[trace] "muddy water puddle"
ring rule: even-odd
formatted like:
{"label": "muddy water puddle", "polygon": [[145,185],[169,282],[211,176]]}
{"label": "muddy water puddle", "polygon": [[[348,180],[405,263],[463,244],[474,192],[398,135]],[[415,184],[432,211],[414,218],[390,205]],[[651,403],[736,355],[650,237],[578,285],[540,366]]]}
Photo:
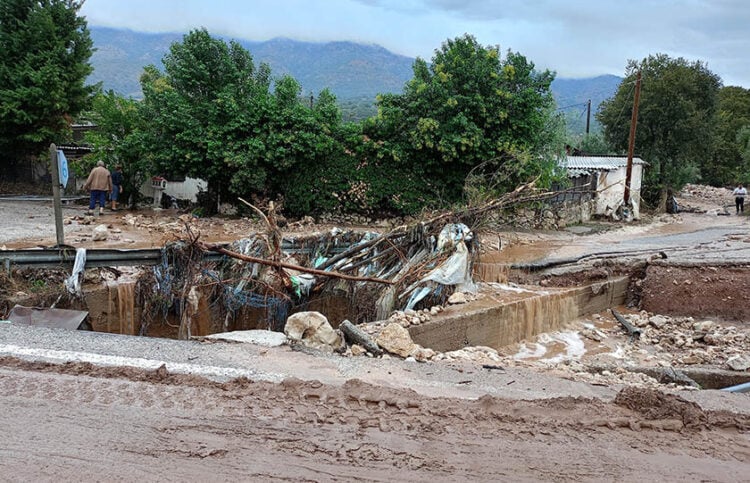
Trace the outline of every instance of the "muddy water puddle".
{"label": "muddy water puddle", "polygon": [[572,361],[584,361],[589,359],[604,360],[609,359],[613,362],[624,357],[624,345],[630,343],[628,335],[618,334],[619,325],[613,317],[607,311],[591,316],[579,318],[567,325],[564,330],[554,331],[541,334],[529,341],[523,341],[508,347],[504,352],[511,355],[517,361],[535,362],[552,365]]}

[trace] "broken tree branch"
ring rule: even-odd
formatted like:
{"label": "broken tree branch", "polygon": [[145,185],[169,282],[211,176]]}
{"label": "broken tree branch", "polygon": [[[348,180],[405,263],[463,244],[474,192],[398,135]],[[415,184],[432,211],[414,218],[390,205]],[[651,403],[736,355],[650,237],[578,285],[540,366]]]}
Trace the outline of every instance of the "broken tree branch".
{"label": "broken tree branch", "polygon": [[218,245],[213,244],[199,243],[198,246],[205,251],[211,251],[223,254],[232,258],[252,263],[256,263],[277,268],[285,268],[304,273],[320,276],[355,281],[360,281],[378,283],[392,285],[393,282],[386,280],[377,278],[352,276],[336,272],[331,272],[315,269],[308,268],[292,264],[279,261],[274,261],[245,255],[231,251]]}

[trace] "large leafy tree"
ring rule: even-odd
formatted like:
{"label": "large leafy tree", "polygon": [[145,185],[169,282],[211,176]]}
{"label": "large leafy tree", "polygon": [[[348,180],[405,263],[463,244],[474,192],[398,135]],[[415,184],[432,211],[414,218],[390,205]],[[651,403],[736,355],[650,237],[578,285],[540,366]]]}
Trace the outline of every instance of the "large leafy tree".
{"label": "large leafy tree", "polygon": [[414,78],[406,85],[404,93],[384,95],[378,98],[378,117],[364,130],[382,144],[380,156],[390,158],[398,168],[408,166],[424,180],[422,187],[450,201],[460,198],[467,174],[479,166],[492,173],[500,190],[515,187],[518,183],[550,170],[557,146],[561,150],[564,144],[559,123],[553,114],[554,101],[550,89],[554,74],[548,71],[539,72],[522,54],[511,52],[502,57],[498,47],[486,47],[479,44],[473,36],[467,35],[445,42],[435,53],[431,63],[418,58],[414,65]]}
{"label": "large leafy tree", "polygon": [[629,61],[626,70],[626,75],[613,98],[601,103],[597,116],[604,129],[605,138],[611,146],[623,153],[627,150],[636,74],[642,71],[642,82],[635,150],[648,164],[641,196],[654,205],[663,206],[668,189],[680,189],[684,184],[698,179],[701,163],[711,157],[713,125],[721,79],[699,61],[692,62],[682,58],[672,58],[664,54],[650,55],[641,61]]}
{"label": "large leafy tree", "polygon": [[326,90],[320,94],[316,105],[312,108],[300,102],[301,87],[292,77],[284,76],[276,80],[272,92],[269,67],[262,65],[257,70],[249,53],[235,42],[226,43],[213,37],[205,30],[196,30],[185,36],[182,42],[173,44],[164,60],[165,74],[161,73],[153,67],[147,68],[142,78],[144,97],[142,116],[146,123],[142,140],[143,151],[148,155],[156,172],[182,174],[206,180],[211,201],[226,200],[232,195],[258,194],[270,198],[276,198],[285,193],[295,194],[294,186],[289,186],[290,175],[313,165],[330,156],[339,147],[335,137],[340,125],[340,114],[335,105],[335,98]]}
{"label": "large leafy tree", "polygon": [[85,18],[78,14],[83,2],[74,0],[1,0],[0,5],[0,148],[4,159],[18,159],[39,154],[51,142],[64,139],[70,135],[69,122],[85,108],[94,88],[83,83],[92,70],[89,61],[93,49]]}
{"label": "large leafy tree", "polygon": [[701,175],[703,180],[711,185],[723,186],[741,182],[747,182],[750,175],[750,158],[744,157],[743,152],[746,147],[744,141],[743,129],[750,129],[750,90],[740,87],[731,86],[721,88],[718,95],[718,107],[714,121],[714,147],[712,155],[701,164]]}
{"label": "large leafy tree", "polygon": [[[153,66],[146,68],[141,80],[144,96],[142,116],[149,122],[143,137],[143,151],[147,152],[155,172],[163,174],[180,174],[207,180],[209,193],[214,201],[225,198],[235,173],[233,164],[243,156],[242,150],[247,147],[245,136],[249,127],[255,125],[253,118],[266,109],[270,76],[267,66],[256,69],[250,54],[235,42],[228,43],[212,37],[204,28],[185,35],[182,42],[174,43],[163,60],[165,71],[164,75]],[[264,177],[258,169],[253,180],[261,184]]]}

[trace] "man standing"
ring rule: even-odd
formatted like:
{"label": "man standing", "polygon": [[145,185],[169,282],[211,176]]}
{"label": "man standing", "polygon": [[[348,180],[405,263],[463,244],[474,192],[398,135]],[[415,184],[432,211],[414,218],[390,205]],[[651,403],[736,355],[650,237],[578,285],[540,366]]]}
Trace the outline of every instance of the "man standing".
{"label": "man standing", "polygon": [[86,182],[83,187],[84,190],[90,190],[90,198],[89,209],[87,214],[92,215],[97,203],[99,204],[99,214],[103,216],[106,199],[106,194],[112,191],[112,180],[109,172],[104,166],[103,161],[98,161],[96,167],[92,169]]}
{"label": "man standing", "polygon": [[738,215],[744,212],[744,199],[747,195],[747,191],[741,183],[734,189],[733,194],[735,196],[736,210]]}
{"label": "man standing", "polygon": [[118,211],[117,205],[120,195],[123,191],[123,184],[124,180],[123,171],[122,165],[119,164],[115,166],[115,171],[111,173],[112,191],[110,196],[111,202],[111,207],[112,211]]}

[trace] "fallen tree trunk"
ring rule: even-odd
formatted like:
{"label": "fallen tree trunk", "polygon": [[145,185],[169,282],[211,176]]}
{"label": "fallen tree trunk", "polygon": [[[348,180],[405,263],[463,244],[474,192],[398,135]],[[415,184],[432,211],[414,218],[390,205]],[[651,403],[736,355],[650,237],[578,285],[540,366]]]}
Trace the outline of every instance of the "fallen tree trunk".
{"label": "fallen tree trunk", "polygon": [[382,350],[378,345],[371,337],[349,321],[350,320],[344,320],[339,326],[339,328],[347,340],[352,344],[357,344],[365,348],[369,352],[376,356],[382,354]]}
{"label": "fallen tree trunk", "polygon": [[249,256],[234,252],[215,244],[198,243],[198,246],[205,251],[211,251],[223,254],[232,258],[252,263],[279,268],[285,268],[304,273],[325,277],[336,278],[353,281],[358,281],[378,283],[392,285],[393,282],[386,280],[377,278],[352,276],[336,272],[332,272],[309,268],[279,261],[275,261]]}

